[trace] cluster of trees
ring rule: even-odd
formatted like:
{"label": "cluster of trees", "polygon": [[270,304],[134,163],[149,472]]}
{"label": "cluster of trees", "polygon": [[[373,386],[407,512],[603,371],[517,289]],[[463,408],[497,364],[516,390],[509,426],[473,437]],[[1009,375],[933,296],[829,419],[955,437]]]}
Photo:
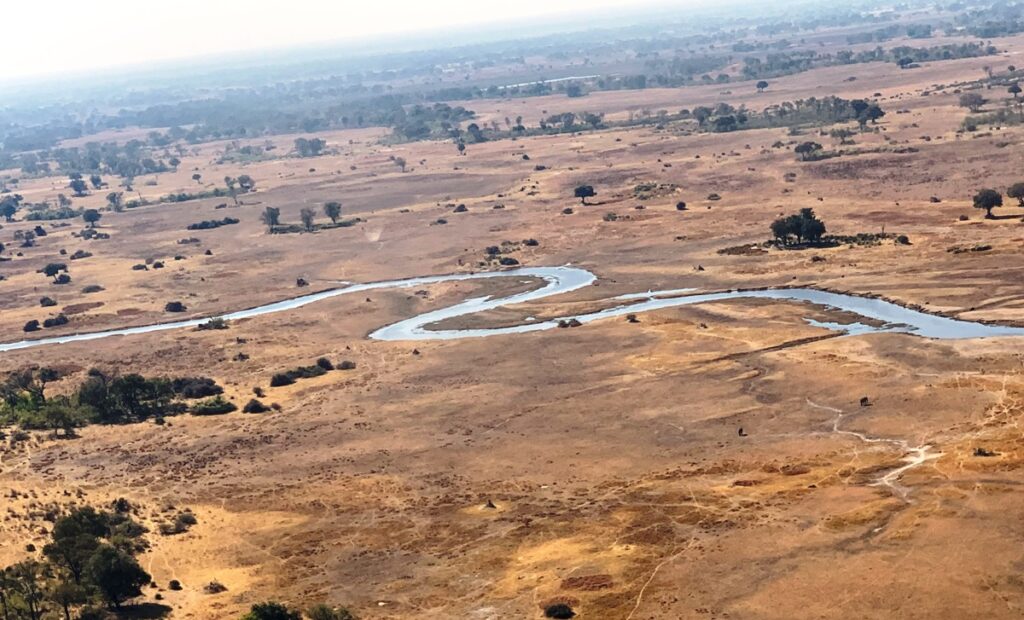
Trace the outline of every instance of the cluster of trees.
{"label": "cluster of trees", "polygon": [[[305,207],[300,210],[301,229],[310,232],[318,229],[350,226],[358,221],[358,218],[345,221],[341,219],[343,204],[337,201],[328,201],[323,206],[323,213],[333,222],[329,226],[316,223],[317,211],[310,207]],[[261,215],[261,220],[268,229],[268,233],[289,232],[296,232],[295,227],[282,224],[280,209],[276,207],[266,207]]]}
{"label": "cluster of trees", "polygon": [[791,245],[795,241],[796,245],[807,243],[812,244],[819,243],[826,232],[826,225],[819,219],[811,208],[802,208],[799,213],[778,218],[771,223],[770,228],[774,238],[778,244],[785,246]]}
{"label": "cluster of trees", "polygon": [[[981,189],[973,198],[973,207],[986,211],[986,218],[993,219],[992,209],[1003,206],[1003,196],[999,191],[992,189]],[[1024,208],[1024,182],[1017,182],[1010,186],[1006,191],[1005,195],[1009,198],[1016,199],[1020,207]]]}
{"label": "cluster of trees", "polygon": [[[134,139],[123,144],[91,142],[81,147],[65,147],[44,149],[20,154],[17,161],[23,173],[30,175],[48,174],[52,169],[51,162],[61,170],[73,174],[91,173],[95,179],[99,173],[112,174],[129,180],[144,174],[156,174],[175,169],[180,163],[179,155],[184,155],[184,148],[179,148],[177,156],[168,151],[164,156],[154,159],[154,150],[169,139],[169,135],[151,131],[150,138],[146,141]],[[93,189],[101,189],[104,185],[93,183]]]}
{"label": "cluster of trees", "polygon": [[52,527],[50,541],[42,549],[41,555],[0,569],[0,616],[5,620],[41,620],[60,617],[70,620],[74,612],[79,619],[103,617],[102,606],[118,610],[125,602],[142,594],[142,587],[152,582],[151,578],[134,556],[148,545],[143,537],[147,529],[131,518],[129,503],[123,499],[115,502],[113,511],[100,511],[88,506],[75,508],[69,513],[56,519]]}
{"label": "cluster of trees", "polygon": [[114,375],[95,369],[88,370],[88,378],[69,394],[50,396],[46,394],[47,385],[61,378],[57,371],[46,367],[23,369],[9,373],[0,384],[0,426],[14,424],[26,429],[50,429],[56,434],[60,432],[69,437],[74,435],[76,429],[91,423],[112,424],[136,422],[184,413],[190,407],[183,401],[220,395],[224,390],[210,378],[147,378],[138,374]]}
{"label": "cluster of trees", "polygon": [[294,140],[295,150],[300,157],[313,157],[321,155],[326,145],[326,141],[320,138],[315,138],[309,139],[301,137]]}

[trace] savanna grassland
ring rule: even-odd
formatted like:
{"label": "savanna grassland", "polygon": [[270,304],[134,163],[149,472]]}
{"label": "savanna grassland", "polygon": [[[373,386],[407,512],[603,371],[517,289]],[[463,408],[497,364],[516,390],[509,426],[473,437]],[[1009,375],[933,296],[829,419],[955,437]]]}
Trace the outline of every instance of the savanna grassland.
{"label": "savanna grassland", "polygon": [[[155,583],[128,601],[174,618],[237,618],[257,602],[344,605],[358,618],[540,618],[558,603],[593,619],[1017,617],[1024,605],[1020,513],[1024,506],[1024,365],[1018,339],[931,340],[907,334],[845,335],[807,322],[857,320],[830,308],[767,300],[715,302],[541,332],[450,341],[381,342],[366,337],[381,326],[470,298],[528,290],[536,280],[497,279],[375,291],[205,329],[186,329],[0,352],[0,374],[47,371],[40,394],[10,380],[0,467],[5,510],[0,525],[0,565],[40,557],[57,516],[83,504],[105,509],[125,497],[148,542],[133,555]],[[455,98],[446,104],[474,115],[452,121],[463,133],[408,139],[386,125],[216,138],[207,136],[139,147],[178,161],[159,172],[101,173],[102,184],[73,196],[67,169],[6,169],[5,184],[22,204],[0,230],[0,333],[4,342],[223,314],[349,283],[569,263],[597,274],[596,284],[569,294],[453,320],[446,327],[505,325],[596,310],[615,296],[652,290],[804,286],[876,296],[965,320],[1024,324],[1023,212],[1011,196],[988,217],[971,201],[985,187],[1002,193],[1021,180],[1023,134],[1014,93],[1024,36],[973,37],[950,30],[926,39],[897,35],[877,46],[926,48],[974,41],[990,52],[963,58],[816,65],[788,74],[749,80],[739,59],[719,70],[728,80],[613,90],[583,81],[583,92]],[[96,420],[78,410],[67,425],[23,413],[40,398],[75,404],[92,368],[106,377],[210,377],[236,411],[201,416],[167,406],[157,414]],[[829,97],[870,102],[885,113],[872,120],[765,121],[765,110]],[[814,244],[772,242],[771,222],[809,207],[839,241]],[[872,50],[877,43],[850,43],[852,35],[877,27],[858,24],[787,33],[792,50]],[[97,209],[96,238],[81,217],[30,221],[31,205],[59,206],[59,193],[71,198],[71,209]],[[64,147],[146,140],[152,126],[128,126],[59,142]],[[337,369],[275,382],[275,376],[322,359]],[[511,74],[481,66],[472,82],[495,83]],[[316,154],[300,156],[297,138],[324,140]],[[894,24],[918,24],[928,15],[913,11],[893,16]],[[26,332],[26,323],[59,316],[68,322]],[[582,119],[574,129],[545,119],[571,112]],[[967,92],[984,96],[976,112],[961,105]],[[337,227],[323,210],[333,200],[342,203]],[[573,193],[583,185],[596,191],[584,204]],[[820,146],[804,158],[794,150],[809,141]],[[737,128],[714,119],[744,114]],[[713,111],[704,122],[693,117],[701,105]],[[241,412],[255,398],[267,411]],[[238,220],[205,230],[190,224]],[[160,200],[181,193],[202,193],[181,201]]]}

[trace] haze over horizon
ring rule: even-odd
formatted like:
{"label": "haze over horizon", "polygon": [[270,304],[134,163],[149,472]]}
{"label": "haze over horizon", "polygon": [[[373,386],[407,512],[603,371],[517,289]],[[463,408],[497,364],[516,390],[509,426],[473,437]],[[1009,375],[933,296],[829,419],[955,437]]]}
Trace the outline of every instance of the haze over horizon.
{"label": "haze over horizon", "polygon": [[[584,10],[591,19],[596,12],[633,6],[629,0],[523,0],[512,5],[490,1],[440,0],[427,4],[405,0],[389,3],[331,3],[320,0],[294,0],[286,5],[238,0],[183,0],[173,3],[142,6],[128,0],[103,0],[88,4],[68,0],[52,3],[16,4],[6,9],[7,22],[18,26],[7,31],[8,49],[13,50],[13,61],[5,72],[5,79],[43,79],[73,72],[90,72],[215,55],[297,47],[308,45],[366,41],[375,36],[437,33],[474,26],[495,26],[507,21],[518,26],[532,18],[568,18]],[[704,0],[684,0],[679,6],[693,6]],[[75,53],[68,54],[68,42]]]}

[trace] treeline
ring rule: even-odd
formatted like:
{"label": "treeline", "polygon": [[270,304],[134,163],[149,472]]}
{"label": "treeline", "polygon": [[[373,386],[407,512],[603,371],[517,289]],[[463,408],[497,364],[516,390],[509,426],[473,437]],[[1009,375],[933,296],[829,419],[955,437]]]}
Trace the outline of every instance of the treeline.
{"label": "treeline", "polygon": [[201,409],[210,402],[187,402],[207,398],[218,398],[224,390],[211,379],[203,377],[165,378],[147,378],[139,374],[113,375],[97,369],[89,370],[87,379],[66,395],[50,396],[46,394],[47,386],[62,378],[58,371],[46,367],[24,369],[9,373],[0,384],[0,426],[16,425],[24,429],[62,431],[65,436],[72,436],[78,428],[91,424],[120,424],[154,419],[160,422],[165,417]]}
{"label": "treeline", "polygon": [[746,57],[743,62],[742,75],[748,79],[762,79],[798,73],[819,67],[874,62],[895,62],[903,64],[985,56],[996,54],[998,50],[992,46],[973,42],[958,44],[949,44],[931,47],[920,47],[900,46],[885,50],[879,46],[872,50],[857,52],[845,49],[835,53],[822,54],[812,50],[772,53],[768,54],[764,57]]}

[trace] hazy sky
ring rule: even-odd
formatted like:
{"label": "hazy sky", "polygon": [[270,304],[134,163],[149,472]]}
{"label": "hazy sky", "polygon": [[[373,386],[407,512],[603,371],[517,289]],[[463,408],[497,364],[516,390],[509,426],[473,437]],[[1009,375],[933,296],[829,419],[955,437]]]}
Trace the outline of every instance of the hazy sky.
{"label": "hazy sky", "polygon": [[94,69],[230,51],[292,46],[305,43],[352,40],[376,34],[431,30],[451,30],[454,38],[459,28],[475,23],[494,23],[538,16],[580,15],[581,19],[596,9],[629,6],[637,2],[625,0],[318,0],[12,0],[3,6],[4,38],[4,78]]}

